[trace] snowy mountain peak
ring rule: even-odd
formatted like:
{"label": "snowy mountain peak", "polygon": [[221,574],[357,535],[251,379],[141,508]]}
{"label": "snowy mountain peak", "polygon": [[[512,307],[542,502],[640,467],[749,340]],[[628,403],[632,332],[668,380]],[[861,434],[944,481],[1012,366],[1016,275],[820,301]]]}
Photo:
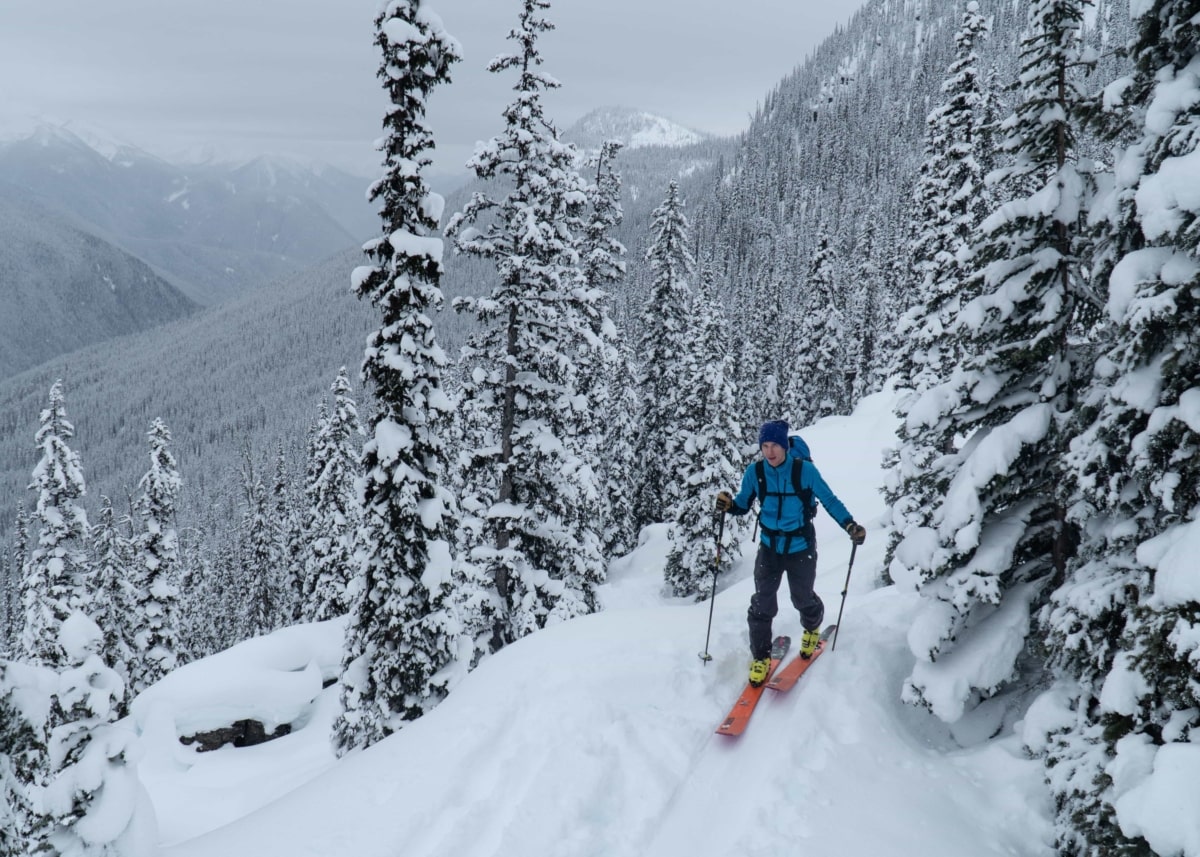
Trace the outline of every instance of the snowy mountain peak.
{"label": "snowy mountain peak", "polygon": [[666,118],[643,111],[628,108],[608,107],[595,110],[583,117],[566,132],[566,136],[584,148],[597,148],[606,140],[619,140],[628,150],[652,146],[681,147],[692,145],[704,139],[709,135],[689,129]]}
{"label": "snowy mountain peak", "polygon": [[73,121],[59,121],[42,118],[30,118],[22,122],[6,122],[6,133],[0,136],[0,144],[28,143],[41,148],[93,153],[101,158],[117,165],[127,166],[140,161],[159,159],[135,145],[121,139],[102,129]]}
{"label": "snowy mountain peak", "polygon": [[314,160],[299,155],[283,154],[267,154],[254,157],[246,161],[236,168],[236,173],[257,176],[261,184],[271,187],[287,182],[298,182],[305,184],[315,178],[320,178],[330,167]]}

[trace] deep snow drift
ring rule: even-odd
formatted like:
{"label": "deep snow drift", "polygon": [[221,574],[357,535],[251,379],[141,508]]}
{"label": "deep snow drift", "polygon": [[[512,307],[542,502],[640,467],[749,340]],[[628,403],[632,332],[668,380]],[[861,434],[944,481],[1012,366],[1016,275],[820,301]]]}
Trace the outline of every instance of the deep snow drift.
{"label": "deep snow drift", "polygon": [[[882,450],[892,442],[892,394],[865,399],[852,417],[826,419],[803,432],[827,481],[871,535],[857,554],[838,643],[788,694],[766,693],[744,737],[729,739],[713,732],[742,687],[748,663],[745,614],[751,590],[751,544],[716,597],[709,665],[701,663],[709,606],[663,596],[661,580],[667,549],[665,527],[649,528],[637,552],[612,562],[604,612],[539,632],[484,662],[435,711],[373,748],[336,761],[327,741],[337,704],[337,686],[320,690],[322,679],[337,673],[341,622],[290,628],[181,669],[139,698],[135,712],[146,737],[141,772],[157,810],[167,857],[335,857],[456,857],[570,855],[673,857],[822,854],[844,857],[1052,855],[1050,809],[1039,762],[1027,759],[1012,728],[963,748],[937,719],[900,701],[902,683],[914,664],[905,640],[918,596],[899,587],[876,588],[885,546],[879,525]],[[177,743],[175,735],[247,715],[296,726],[292,734],[260,746],[201,753]],[[848,538],[821,512],[818,585],[830,623],[836,618],[850,551]],[[785,605],[774,630],[799,638],[798,616]]]}

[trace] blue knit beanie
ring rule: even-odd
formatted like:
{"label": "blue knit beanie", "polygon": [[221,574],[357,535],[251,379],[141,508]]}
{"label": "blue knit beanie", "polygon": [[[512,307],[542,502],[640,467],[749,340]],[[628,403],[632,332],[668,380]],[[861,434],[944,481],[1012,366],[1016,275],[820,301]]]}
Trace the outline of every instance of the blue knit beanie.
{"label": "blue knit beanie", "polygon": [[768,442],[776,443],[786,450],[789,444],[788,435],[788,422],[781,420],[767,422],[762,425],[759,435],[759,445]]}

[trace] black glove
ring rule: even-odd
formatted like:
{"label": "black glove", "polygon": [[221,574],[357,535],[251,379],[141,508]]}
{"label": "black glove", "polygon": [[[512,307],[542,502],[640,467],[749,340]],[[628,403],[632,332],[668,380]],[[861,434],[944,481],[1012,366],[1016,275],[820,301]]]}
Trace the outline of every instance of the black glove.
{"label": "black glove", "polygon": [[855,545],[862,545],[865,541],[867,532],[865,528],[860,525],[852,519],[845,526],[846,531]]}
{"label": "black glove", "polygon": [[726,513],[732,509],[733,505],[733,497],[726,491],[722,491],[717,494],[716,501],[716,507],[719,512]]}

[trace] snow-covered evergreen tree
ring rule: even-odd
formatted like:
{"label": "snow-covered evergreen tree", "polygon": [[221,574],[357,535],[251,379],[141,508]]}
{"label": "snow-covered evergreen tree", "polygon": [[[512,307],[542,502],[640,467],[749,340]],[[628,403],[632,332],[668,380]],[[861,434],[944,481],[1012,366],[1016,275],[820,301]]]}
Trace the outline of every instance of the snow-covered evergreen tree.
{"label": "snow-covered evergreen tree", "polygon": [[620,199],[622,183],[615,161],[622,147],[618,141],[605,141],[595,159],[595,182],[587,189],[591,213],[581,237],[580,253],[583,282],[592,289],[606,289],[623,279],[626,273],[626,264],[623,259],[627,248],[613,236],[614,230],[622,223],[624,214]]}
{"label": "snow-covered evergreen tree", "polygon": [[128,685],[130,676],[130,664],[134,656],[134,637],[137,614],[129,575],[134,563],[133,544],[121,533],[111,501],[107,496],[101,496],[101,505],[97,521],[91,532],[93,555],[93,581],[96,608],[92,618],[104,633],[103,658]]}
{"label": "snow-covered evergreen tree", "polygon": [[19,582],[16,578],[17,573],[13,571],[8,552],[0,549],[0,657],[10,657],[15,645],[14,625],[19,611],[14,603],[12,596],[14,591],[19,592]]}
{"label": "snow-covered evergreen tree", "polygon": [[255,465],[251,451],[245,447],[241,471],[242,513],[239,530],[240,540],[240,555],[237,559],[237,567],[228,569],[238,580],[238,590],[244,593],[245,599],[241,607],[242,621],[238,637],[244,639],[263,635],[275,629],[275,619],[281,612],[284,593],[280,591],[280,561],[272,520],[270,496]]}
{"label": "snow-covered evergreen tree", "polygon": [[[633,448],[629,440],[629,426],[621,417],[631,414],[621,406],[629,407],[634,391],[629,389],[632,379],[629,357],[607,311],[606,300],[598,300],[591,321],[593,343],[579,362],[581,390],[591,404],[590,412],[581,414],[583,432],[591,447],[588,451],[601,487],[599,501],[603,550],[605,556],[622,555],[633,548],[637,535],[632,512],[627,497]],[[620,200],[621,177],[614,164],[622,144],[606,140],[602,145],[595,162],[595,181],[588,189],[591,215],[581,239],[580,247],[582,284],[585,289],[608,291],[625,277],[625,247],[612,234],[624,218]]]}
{"label": "snow-covered evergreen tree", "polygon": [[28,556],[29,532],[24,503],[19,503],[16,511],[10,557],[9,588],[4,595],[8,619],[4,642],[7,652],[15,656],[20,648],[21,633],[23,628],[22,601],[22,585],[23,575]]}
{"label": "snow-covered evergreen tree", "polygon": [[41,414],[35,442],[43,455],[34,470],[29,488],[38,494],[31,520],[38,526],[37,544],[30,553],[23,572],[22,595],[24,622],[21,651],[23,660],[29,663],[57,668],[62,666],[64,654],[58,646],[58,632],[62,623],[73,610],[92,611],[87,549],[90,530],[86,514],[79,502],[87,492],[79,457],[68,445],[74,434],[74,426],[67,420],[62,380],[51,385],[49,405]]}
{"label": "snow-covered evergreen tree", "polygon": [[321,621],[347,614],[352,607],[351,590],[358,572],[354,554],[361,513],[355,481],[359,472],[363,434],[347,372],[343,366],[331,387],[333,409],[319,422],[312,449],[313,460],[309,467],[311,481],[306,490],[310,520],[305,573],[304,616],[307,621]]}
{"label": "snow-covered evergreen tree", "polygon": [[901,319],[900,330],[907,346],[900,351],[901,363],[896,369],[915,396],[946,378],[962,359],[962,340],[947,332],[965,298],[963,287],[971,270],[966,266],[966,253],[977,225],[992,210],[978,155],[978,127],[981,122],[984,97],[979,73],[977,45],[987,32],[987,21],[974,0],[968,3],[956,38],[956,54],[942,86],[943,101],[928,114],[924,157],[914,194],[917,231],[910,250],[914,271],[919,277],[915,303]]}
{"label": "snow-covered evergreen tree", "polygon": [[818,232],[817,245],[813,253],[801,303],[802,308],[788,362],[787,400],[791,402],[800,424],[809,424],[824,416],[848,413],[850,409],[847,375],[854,367],[847,363],[848,328],[842,298],[839,290],[837,253],[827,229],[823,227]]}
{"label": "snow-covered evergreen tree", "polygon": [[683,388],[682,415],[687,427],[669,443],[679,445],[661,452],[675,464],[682,487],[670,513],[673,546],[665,567],[665,580],[675,596],[711,597],[715,575],[727,570],[739,556],[740,541],[734,537],[721,554],[721,568],[714,571],[716,522],[713,500],[717,492],[739,482],[741,450],[744,431],[738,418],[736,389],[732,381],[733,354],[728,351],[729,330],[722,307],[711,298],[712,282],[702,282],[691,304],[690,345],[677,380]]}
{"label": "snow-covered evergreen tree", "polygon": [[360,494],[362,521],[358,537],[359,569],[343,658],[342,713],[334,724],[333,742],[340,753],[377,742],[438,704],[448,691],[447,668],[457,656],[457,630],[452,615],[451,566],[446,518],[453,501],[443,484],[446,464],[442,434],[450,404],[441,379],[447,360],[436,340],[431,315],[441,304],[442,242],[436,235],[444,200],[430,191],[421,171],[429,166],[433,138],[425,123],[426,101],[435,87],[448,81],[462,50],[430,7],[419,0],[395,0],[375,20],[375,42],[383,54],[379,72],[393,107],[384,119],[384,175],[370,188],[370,199],[382,203],[383,236],[365,245],[374,264],[354,271],[354,285],[359,298],[369,298],[381,311],[381,326],[369,339],[363,366],[363,377],[373,385],[378,409],[361,457],[365,478]]}
{"label": "snow-covered evergreen tree", "polygon": [[[926,704],[948,722],[1019,677],[1018,661],[1037,641],[1029,635],[1031,617],[1063,574],[1072,547],[1062,499],[1056,494],[1065,474],[1065,425],[1076,405],[1072,384],[1081,367],[1070,337],[1084,289],[1076,252],[1086,184],[1074,165],[1074,136],[1080,98],[1069,72],[1078,61],[1083,0],[1036,0],[1029,9],[1030,28],[1021,47],[1023,101],[1006,124],[1005,146],[1016,158],[1003,177],[1035,191],[1002,206],[984,221],[972,250],[976,296],[962,306],[953,323],[970,357],[952,379],[934,390],[932,411],[948,416],[947,436],[967,439],[939,468],[938,491],[928,525],[910,531],[896,551],[918,582],[924,600],[908,639],[917,660],[905,697]],[[994,652],[966,668],[945,655],[968,644]]]}
{"label": "snow-covered evergreen tree", "polygon": [[300,525],[300,514],[293,489],[293,481],[283,440],[277,441],[274,476],[271,492],[270,519],[271,534],[278,565],[275,574],[278,601],[273,622],[274,627],[281,627],[287,624],[297,612],[295,580],[301,575],[306,553],[298,536]]}
{"label": "snow-covered evergreen tree", "polygon": [[606,439],[602,451],[601,478],[608,495],[609,508],[603,542],[603,554],[610,558],[629,554],[636,546],[639,532],[633,506],[629,499],[629,489],[639,480],[639,462],[636,445],[638,433],[637,419],[642,407],[636,380],[635,360],[630,343],[626,340],[617,344],[610,368],[610,400],[605,423]]}
{"label": "snow-covered evergreen tree", "polygon": [[877,260],[878,245],[876,224],[868,221],[855,244],[856,272],[853,279],[849,305],[854,377],[850,407],[854,407],[861,398],[882,389],[885,382],[888,362],[883,347],[888,335],[887,328],[894,323],[888,303],[884,270]]}
{"label": "snow-covered evergreen tree", "polygon": [[649,279],[647,296],[640,317],[637,354],[641,362],[637,380],[642,404],[637,429],[637,453],[638,479],[630,493],[637,529],[666,519],[681,491],[675,462],[663,452],[664,445],[675,443],[682,437],[681,398],[684,391],[679,381],[683,358],[688,346],[690,305],[692,292],[690,281],[695,271],[695,261],[690,249],[690,228],[676,181],[671,181],[664,202],[652,212],[651,241],[645,260]]}
{"label": "snow-covered evergreen tree", "polygon": [[171,434],[161,419],[156,419],[149,430],[150,467],[139,483],[142,493],[136,506],[143,526],[135,541],[135,558],[131,576],[135,612],[138,624],[133,636],[134,653],[130,663],[130,693],[135,696],[179,665],[181,643],[179,635],[180,608],[178,546],[175,522],[175,510],[182,483],[174,457],[169,448]]}
{"label": "snow-covered evergreen tree", "polygon": [[[237,539],[223,542],[213,557],[210,574],[207,579],[199,600],[207,620],[204,625],[211,636],[211,649],[219,651],[252,636],[249,627],[249,613],[256,596],[263,597],[256,589],[257,578],[248,572],[242,542],[244,535],[244,525],[239,527]],[[226,511],[226,520],[237,520],[236,502],[231,500]]]}
{"label": "snow-covered evergreen tree", "polygon": [[1084,855],[1165,853],[1163,843],[1143,839],[1144,832],[1121,821],[1119,800],[1134,789],[1152,790],[1157,775],[1193,752],[1200,729],[1200,590],[1194,565],[1200,532],[1200,248],[1198,208],[1190,198],[1200,127],[1200,48],[1194,1],[1154,0],[1132,10],[1139,30],[1130,48],[1136,71],[1106,89],[1114,136],[1123,144],[1129,129],[1136,133],[1130,145],[1118,145],[1114,184],[1100,219],[1103,242],[1097,257],[1097,277],[1108,284],[1107,313],[1112,342],[1096,370],[1082,413],[1093,418],[1071,446],[1079,493],[1069,515],[1082,530],[1078,555],[1046,611],[1052,660],[1061,681],[1042,701],[1061,725],[1040,745],[1058,810],[1058,845],[1061,852]]}
{"label": "snow-covered evergreen tree", "polygon": [[[326,432],[329,415],[328,404],[323,397],[317,406],[317,414],[308,431],[305,461],[305,479],[295,534],[298,544],[296,548],[299,558],[297,566],[290,570],[288,586],[292,594],[292,622],[311,622],[315,607],[312,597],[315,586],[315,579],[312,575],[313,557],[312,545],[319,532],[318,525],[319,513],[318,482],[323,464],[319,459],[321,445]],[[357,581],[357,567],[347,573]],[[352,500],[358,506],[357,489]]]}
{"label": "snow-covered evergreen tree", "polygon": [[[756,335],[742,338],[742,353],[736,363],[739,367],[739,390],[746,388],[747,418],[758,424],[769,420],[784,419],[794,422],[803,420],[808,413],[807,394],[804,389],[807,377],[797,360],[798,345],[796,317],[804,303],[804,298],[797,298],[788,275],[772,264],[762,273],[762,282],[756,289],[758,296],[749,324]],[[789,234],[785,240],[795,240],[795,236]],[[769,318],[776,323],[763,323]]]}
{"label": "snow-covered evergreen tree", "polygon": [[893,536],[889,548],[888,566],[901,539],[918,528],[928,526],[934,506],[948,485],[937,463],[952,449],[955,427],[933,400],[922,400],[928,390],[946,382],[965,357],[966,339],[953,328],[954,318],[980,282],[972,279],[968,249],[978,226],[989,211],[989,193],[984,184],[979,128],[985,121],[985,98],[978,68],[977,45],[988,29],[977,2],[969,2],[955,38],[956,52],[942,87],[943,101],[928,114],[924,159],[914,192],[916,233],[909,250],[917,280],[914,301],[898,322],[897,358],[892,370],[906,391],[898,401],[897,414],[901,421],[884,496],[892,517]]}
{"label": "snow-covered evergreen tree", "polygon": [[14,661],[0,660],[0,857],[28,857],[31,853],[31,841],[36,821],[35,798],[48,779],[49,769],[47,724],[52,697],[57,688],[58,674],[51,668]]}
{"label": "snow-covered evergreen tree", "polygon": [[[181,608],[180,637],[184,642],[189,660],[198,660],[229,647],[240,639],[226,632],[235,623],[241,605],[238,592],[226,589],[218,579],[215,560],[220,551],[208,532],[207,524],[203,522],[180,532],[180,588]],[[215,511],[210,509],[201,514],[202,519]]]}
{"label": "snow-covered evergreen tree", "polygon": [[137,857],[154,853],[155,847],[147,833],[153,830],[148,801],[140,795],[142,788],[129,758],[136,734],[114,725],[125,695],[125,685],[119,675],[105,664],[100,654],[104,633],[86,616],[76,611],[62,624],[61,645],[68,655],[68,666],[60,673],[48,716],[48,780],[38,802],[38,811],[31,833],[32,853],[73,857]]}
{"label": "snow-covered evergreen tree", "polygon": [[463,506],[481,518],[481,539],[472,546],[472,557],[487,570],[504,605],[492,645],[502,645],[537,630],[553,619],[563,619],[596,609],[595,587],[605,574],[594,510],[600,491],[590,450],[595,447],[583,417],[591,408],[580,370],[580,360],[596,346],[596,320],[603,311],[604,292],[580,287],[580,236],[584,233],[588,186],[577,170],[580,156],[573,145],[563,142],[544,113],[542,94],[560,84],[540,70],[539,36],[554,27],[541,13],[550,5],[542,0],[523,0],[518,26],[508,34],[521,50],[492,60],[489,71],[517,70],[516,98],[504,111],[507,127],[501,134],[478,147],[468,166],[495,188],[509,188],[502,196],[479,190],[446,227],[460,251],[494,262],[500,281],[484,298],[458,298],[456,308],[473,312],[481,329],[463,350],[463,415],[472,432],[467,441],[472,459]]}

